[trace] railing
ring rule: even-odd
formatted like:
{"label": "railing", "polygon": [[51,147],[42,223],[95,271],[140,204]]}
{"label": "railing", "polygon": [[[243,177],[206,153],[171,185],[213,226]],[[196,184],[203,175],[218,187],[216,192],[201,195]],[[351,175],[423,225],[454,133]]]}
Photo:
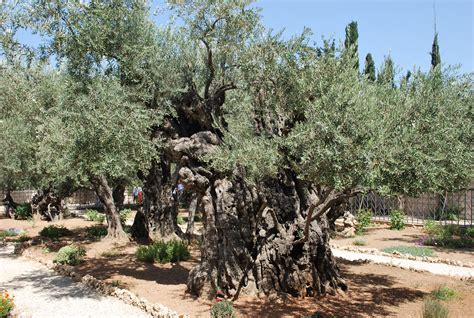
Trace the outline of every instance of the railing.
{"label": "railing", "polygon": [[454,193],[434,194],[425,194],[415,198],[411,197],[384,197],[374,193],[365,194],[351,199],[347,206],[348,210],[355,215],[361,210],[368,210],[372,211],[374,220],[389,221],[390,211],[396,209],[400,209],[404,211],[406,216],[405,221],[412,224],[423,224],[425,220],[434,220],[443,224],[474,225],[473,205],[474,199],[474,187],[463,191]]}

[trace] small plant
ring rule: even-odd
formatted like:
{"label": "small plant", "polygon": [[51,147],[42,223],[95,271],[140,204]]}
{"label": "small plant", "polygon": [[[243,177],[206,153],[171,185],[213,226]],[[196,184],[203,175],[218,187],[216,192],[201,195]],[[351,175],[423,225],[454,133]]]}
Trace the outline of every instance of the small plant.
{"label": "small plant", "polygon": [[83,258],[86,254],[85,250],[81,247],[77,245],[71,244],[72,245],[65,246],[60,249],[57,254],[53,261],[54,263],[72,265],[76,265],[82,262]]}
{"label": "small plant", "polygon": [[137,258],[141,261],[152,263],[156,261],[160,263],[177,262],[186,260],[190,258],[190,254],[186,245],[182,241],[172,240],[173,241],[166,242],[160,241],[148,246],[140,246],[137,250],[136,254]]}
{"label": "small plant", "polygon": [[394,230],[401,230],[405,228],[405,214],[403,210],[395,209],[390,212],[390,228]]}
{"label": "small plant", "polygon": [[18,235],[20,233],[17,230],[13,229],[7,229],[9,230],[4,230],[0,231],[0,237],[13,237]]}
{"label": "small plant", "polygon": [[360,235],[363,234],[372,223],[372,212],[369,210],[358,210],[357,213],[357,220],[356,233]]}
{"label": "small plant", "polygon": [[185,222],[183,218],[184,217],[178,216],[177,219],[177,224],[180,225],[181,225],[185,224]]}
{"label": "small plant", "polygon": [[119,280],[114,280],[109,284],[113,287],[121,288],[125,285]]}
{"label": "small plant", "polygon": [[384,252],[388,253],[392,253],[397,252],[402,254],[406,254],[419,257],[428,256],[434,256],[434,251],[428,248],[415,246],[394,246],[396,247],[391,247],[383,249]]}
{"label": "small plant", "polygon": [[29,204],[25,203],[17,206],[15,210],[15,218],[21,220],[26,220],[32,216],[31,211],[31,207]]}
{"label": "small plant", "polygon": [[365,246],[367,244],[366,241],[362,240],[358,240],[360,239],[353,241],[353,245],[358,246]]}
{"label": "small plant", "polygon": [[213,305],[210,312],[212,318],[235,318],[236,316],[233,306],[232,302],[231,302],[227,300],[221,300]]}
{"label": "small plant", "polygon": [[63,226],[49,225],[51,226],[44,227],[39,233],[41,236],[46,237],[53,239],[55,239],[66,236],[69,236],[73,234],[72,231],[71,231]]}
{"label": "small plant", "polygon": [[435,290],[431,292],[431,295],[436,299],[445,301],[450,300],[456,298],[457,294],[456,290],[450,288],[446,286],[440,286],[435,289]]}
{"label": "small plant", "polygon": [[108,232],[106,227],[98,225],[94,225],[96,226],[91,226],[86,228],[87,236],[91,238],[99,238],[107,235]]}
{"label": "small plant", "polygon": [[42,253],[45,254],[49,254],[51,252],[49,248],[48,247],[44,247],[43,249],[42,247]]}
{"label": "small plant", "polygon": [[120,220],[123,226],[126,222],[131,215],[132,213],[131,209],[124,209],[120,211]]}
{"label": "small plant", "polygon": [[7,290],[3,290],[0,294],[0,317],[9,317],[13,310],[15,305],[14,304],[14,297],[9,294]]}
{"label": "small plant", "polygon": [[26,231],[21,231],[18,236],[15,240],[17,242],[25,242],[29,240],[30,238],[27,233]]}
{"label": "small plant", "polygon": [[105,216],[97,211],[96,210],[88,209],[85,212],[85,218],[89,221],[103,223],[105,219]]}
{"label": "small plant", "polygon": [[426,298],[423,303],[422,316],[424,318],[447,318],[449,313],[449,309],[445,306],[439,301],[435,299],[430,298]]}

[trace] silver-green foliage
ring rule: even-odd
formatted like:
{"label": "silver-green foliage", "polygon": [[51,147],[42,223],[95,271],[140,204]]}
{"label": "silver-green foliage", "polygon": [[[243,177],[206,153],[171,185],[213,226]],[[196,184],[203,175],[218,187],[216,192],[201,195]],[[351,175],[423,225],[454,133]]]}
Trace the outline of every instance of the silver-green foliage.
{"label": "silver-green foliage", "polygon": [[71,244],[63,247],[59,250],[53,261],[54,263],[72,265],[78,265],[83,259],[83,258],[86,254],[85,249],[75,244]]}

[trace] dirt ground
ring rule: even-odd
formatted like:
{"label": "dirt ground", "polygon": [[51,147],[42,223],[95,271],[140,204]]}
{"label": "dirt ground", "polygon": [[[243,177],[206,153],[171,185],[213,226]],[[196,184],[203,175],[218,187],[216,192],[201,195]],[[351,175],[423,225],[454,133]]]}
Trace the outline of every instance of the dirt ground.
{"label": "dirt ground", "polygon": [[[450,310],[450,317],[474,317],[474,282],[466,282],[447,277],[409,271],[380,265],[352,263],[340,259],[339,263],[344,277],[350,286],[348,292],[326,297],[299,299],[278,297],[264,300],[246,296],[239,299],[234,305],[239,317],[299,317],[312,314],[318,311],[325,317],[420,317],[423,299],[438,286],[447,285],[459,293],[456,299],[446,302]],[[88,273],[131,291],[152,302],[158,302],[182,314],[188,314],[192,317],[209,317],[209,312],[212,302],[205,300],[197,299],[186,293],[186,281],[189,271],[199,260],[199,252],[197,248],[191,249],[192,259],[188,261],[174,264],[148,264],[137,261],[134,254],[138,245],[133,242],[123,245],[117,245],[112,242],[102,241],[90,241],[84,234],[84,228],[95,223],[79,219],[69,219],[56,222],[74,231],[74,236],[54,242],[45,239],[42,245],[34,246],[29,249],[34,255],[53,260],[56,251],[62,246],[74,241],[87,249],[87,259],[80,265],[76,266],[76,270],[82,274]],[[33,224],[27,221],[16,221],[8,219],[0,219],[0,229],[17,228],[26,230],[30,237],[37,236],[39,231],[51,223],[43,222]],[[400,245],[402,241],[390,241],[389,246]],[[417,234],[409,231],[405,235]],[[403,231],[398,233],[403,239]],[[348,245],[355,239],[350,239]]]}
{"label": "dirt ground", "polygon": [[[351,238],[336,238],[332,240],[333,243],[342,246],[353,246],[354,241],[358,240],[362,240],[366,242],[365,248],[375,248],[381,250],[388,247],[399,246],[416,246],[422,237],[426,236],[422,227],[413,226],[409,226],[404,229],[399,231],[395,230],[391,230],[387,224],[377,224],[376,226],[369,228],[365,234]],[[464,263],[474,262],[474,248],[456,249],[441,247],[424,246],[433,250],[436,258],[451,259],[462,261]]]}

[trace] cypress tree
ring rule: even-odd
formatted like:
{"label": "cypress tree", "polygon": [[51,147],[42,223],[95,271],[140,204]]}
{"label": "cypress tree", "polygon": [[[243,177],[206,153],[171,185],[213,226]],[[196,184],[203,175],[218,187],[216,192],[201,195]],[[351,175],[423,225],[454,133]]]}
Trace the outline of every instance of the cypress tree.
{"label": "cypress tree", "polygon": [[441,63],[441,59],[439,50],[438,39],[438,33],[435,33],[435,34],[432,46],[432,50],[430,54],[431,56],[431,64],[433,68],[440,64]]}
{"label": "cypress tree", "polygon": [[376,77],[375,64],[373,59],[371,53],[366,54],[365,63],[364,73],[367,78],[372,81],[376,81]]}
{"label": "cypress tree", "polygon": [[346,35],[344,44],[346,49],[351,49],[352,51],[351,57],[354,57],[356,60],[354,66],[354,68],[358,69],[359,67],[358,52],[358,26],[356,21],[353,21],[347,25],[345,31]]}

